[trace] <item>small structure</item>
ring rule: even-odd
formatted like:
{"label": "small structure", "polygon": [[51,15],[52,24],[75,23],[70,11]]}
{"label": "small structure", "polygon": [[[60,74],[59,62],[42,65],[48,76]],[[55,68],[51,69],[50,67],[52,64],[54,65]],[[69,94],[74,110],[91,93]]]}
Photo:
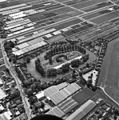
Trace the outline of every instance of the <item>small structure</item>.
{"label": "small structure", "polygon": [[11,115],[13,114],[9,111],[7,111],[2,114],[0,114],[0,120],[11,120],[12,119]]}
{"label": "small structure", "polygon": [[97,79],[98,75],[98,71],[94,70],[91,71],[83,75],[83,78],[87,81],[88,81],[90,76],[91,76],[92,80],[92,85],[95,86],[96,84]]}
{"label": "small structure", "polygon": [[0,88],[0,100],[5,98],[7,96],[4,91]]}

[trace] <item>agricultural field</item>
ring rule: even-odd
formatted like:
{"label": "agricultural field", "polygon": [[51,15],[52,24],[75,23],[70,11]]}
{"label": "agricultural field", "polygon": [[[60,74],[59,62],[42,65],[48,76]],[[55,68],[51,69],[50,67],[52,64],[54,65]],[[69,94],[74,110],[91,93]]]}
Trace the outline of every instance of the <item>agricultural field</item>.
{"label": "agricultural field", "polygon": [[[119,119],[119,96],[118,92],[119,88],[118,70],[119,48],[119,0],[33,0],[1,0],[0,4],[0,66],[1,78],[4,84],[1,84],[2,88],[7,88],[6,80],[7,81],[15,79],[15,85],[10,82],[10,89],[5,89],[8,96],[14,89],[12,88],[18,89],[20,95],[19,99],[24,104],[18,109],[14,107],[14,113],[8,117],[14,120],[17,119],[26,120],[38,115],[49,114],[63,118],[65,120],[74,120],[75,112],[79,114],[79,119],[96,120],[103,119],[107,120],[115,118]],[[5,99],[5,102],[10,100],[9,96]],[[13,102],[9,102],[14,106],[17,106]],[[7,77],[5,76],[5,72],[7,72]]]}

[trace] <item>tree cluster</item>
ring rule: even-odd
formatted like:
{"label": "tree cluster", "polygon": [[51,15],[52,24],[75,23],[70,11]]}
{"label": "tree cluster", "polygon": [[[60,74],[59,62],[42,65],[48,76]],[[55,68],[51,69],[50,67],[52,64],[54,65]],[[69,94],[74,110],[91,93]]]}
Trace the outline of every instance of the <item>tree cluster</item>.
{"label": "tree cluster", "polygon": [[78,51],[82,53],[82,54],[86,54],[86,50],[80,46],[68,44],[63,44],[65,45],[54,47],[56,48],[53,48],[49,51],[48,51],[44,57],[45,60],[49,59],[53,56],[57,54],[59,54],[72,51]]}
{"label": "tree cluster", "polygon": [[40,59],[37,59],[35,62],[35,66],[37,71],[39,72],[42,77],[45,77],[46,75],[46,73],[44,69],[41,64]]}

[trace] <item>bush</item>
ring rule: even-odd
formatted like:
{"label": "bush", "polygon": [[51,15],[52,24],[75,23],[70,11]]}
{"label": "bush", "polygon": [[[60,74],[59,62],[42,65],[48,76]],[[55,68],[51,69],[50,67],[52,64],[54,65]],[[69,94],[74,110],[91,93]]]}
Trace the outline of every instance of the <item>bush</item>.
{"label": "bush", "polygon": [[70,66],[69,68],[70,64],[68,62],[66,65],[65,63],[62,67],[62,73],[66,73],[69,72]]}
{"label": "bush", "polygon": [[57,70],[55,69],[48,69],[47,72],[47,77],[56,77],[57,75]]}
{"label": "bush", "polygon": [[76,68],[78,68],[80,64],[80,60],[78,59],[74,59],[76,60],[71,61],[71,67]]}

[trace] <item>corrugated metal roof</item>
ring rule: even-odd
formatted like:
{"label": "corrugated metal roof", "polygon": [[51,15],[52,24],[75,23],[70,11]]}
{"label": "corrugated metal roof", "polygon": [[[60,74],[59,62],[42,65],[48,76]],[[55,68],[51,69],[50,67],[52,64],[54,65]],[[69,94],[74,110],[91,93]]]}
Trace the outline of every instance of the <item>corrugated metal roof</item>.
{"label": "corrugated metal roof", "polygon": [[71,94],[75,93],[77,90],[75,89],[74,88],[72,85],[68,85],[65,89]]}
{"label": "corrugated metal roof", "polygon": [[85,103],[78,109],[65,120],[80,120],[81,119],[90,111],[96,106],[96,103],[94,101],[90,100],[89,100]]}
{"label": "corrugated metal roof", "polygon": [[58,92],[58,88],[56,86],[52,86],[44,90],[44,92],[45,96],[51,97],[49,96],[51,96],[57,92]]}
{"label": "corrugated metal roof", "polygon": [[54,115],[54,113],[51,109],[50,111],[45,114]]}
{"label": "corrugated metal roof", "polygon": [[[20,50],[14,52],[12,53],[18,56],[30,51],[38,48],[43,46],[47,44],[45,41],[41,41],[41,42],[34,44],[30,46],[24,48]],[[27,43],[26,42],[26,44],[27,44]]]}
{"label": "corrugated metal roof", "polygon": [[78,104],[77,102],[73,102],[73,100],[71,104],[70,102],[67,106],[66,108],[65,106],[64,112],[67,113],[74,109]]}
{"label": "corrugated metal roof", "polygon": [[69,95],[70,94],[63,90],[58,91],[64,96],[67,98]]}
{"label": "corrugated metal roof", "polygon": [[20,22],[25,20],[22,18],[20,18],[15,20],[9,21],[6,22],[7,26],[13,23],[15,23]]}
{"label": "corrugated metal roof", "polygon": [[23,43],[16,46],[17,47],[20,49],[22,49],[29,46],[29,44],[27,43]]}
{"label": "corrugated metal roof", "polygon": [[78,103],[70,97],[71,98],[69,98],[65,100],[60,104],[57,106],[63,111],[65,112],[63,113],[68,113],[69,112],[73,109],[78,105]]}
{"label": "corrugated metal roof", "polygon": [[50,99],[54,102],[53,103],[56,105],[63,101],[63,100],[67,97],[63,96],[64,95],[59,92],[57,92],[51,96],[50,95]]}
{"label": "corrugated metal roof", "polygon": [[18,40],[20,40],[25,38],[25,36],[21,36],[16,38]]}
{"label": "corrugated metal roof", "polygon": [[81,87],[75,83],[72,83],[71,85],[72,89],[75,89],[73,90],[78,91],[80,88],[81,90]]}
{"label": "corrugated metal roof", "polygon": [[67,89],[67,88],[62,89],[70,96],[72,93],[68,90]]}
{"label": "corrugated metal roof", "polygon": [[30,50],[27,48],[25,48],[21,50],[25,53],[26,53]]}
{"label": "corrugated metal roof", "polygon": [[14,52],[12,53],[18,56],[23,54],[25,53],[21,50],[19,50]]}
{"label": "corrugated metal roof", "polygon": [[41,36],[49,33],[55,31],[55,29],[53,27],[52,29],[46,30],[43,29],[43,30],[38,31],[38,34],[34,34],[33,36],[29,37],[26,38],[18,42],[20,43],[31,40],[33,39]]}
{"label": "corrugated metal roof", "polygon": [[67,86],[69,84],[65,82],[62,83],[57,85],[57,88],[60,90]]}
{"label": "corrugated metal roof", "polygon": [[61,34],[61,31],[59,30],[52,33],[55,35],[57,35]]}
{"label": "corrugated metal roof", "polygon": [[64,113],[60,108],[56,106],[57,107],[51,108],[53,109],[46,113],[47,114],[54,115],[58,117],[63,117],[65,114]]}
{"label": "corrugated metal roof", "polygon": [[59,117],[63,117],[64,116],[64,112],[62,111],[60,111],[62,110],[57,107],[54,107],[52,111],[53,111],[54,115],[58,116]]}
{"label": "corrugated metal roof", "polygon": [[54,35],[51,34],[46,34],[45,37],[50,38]]}

